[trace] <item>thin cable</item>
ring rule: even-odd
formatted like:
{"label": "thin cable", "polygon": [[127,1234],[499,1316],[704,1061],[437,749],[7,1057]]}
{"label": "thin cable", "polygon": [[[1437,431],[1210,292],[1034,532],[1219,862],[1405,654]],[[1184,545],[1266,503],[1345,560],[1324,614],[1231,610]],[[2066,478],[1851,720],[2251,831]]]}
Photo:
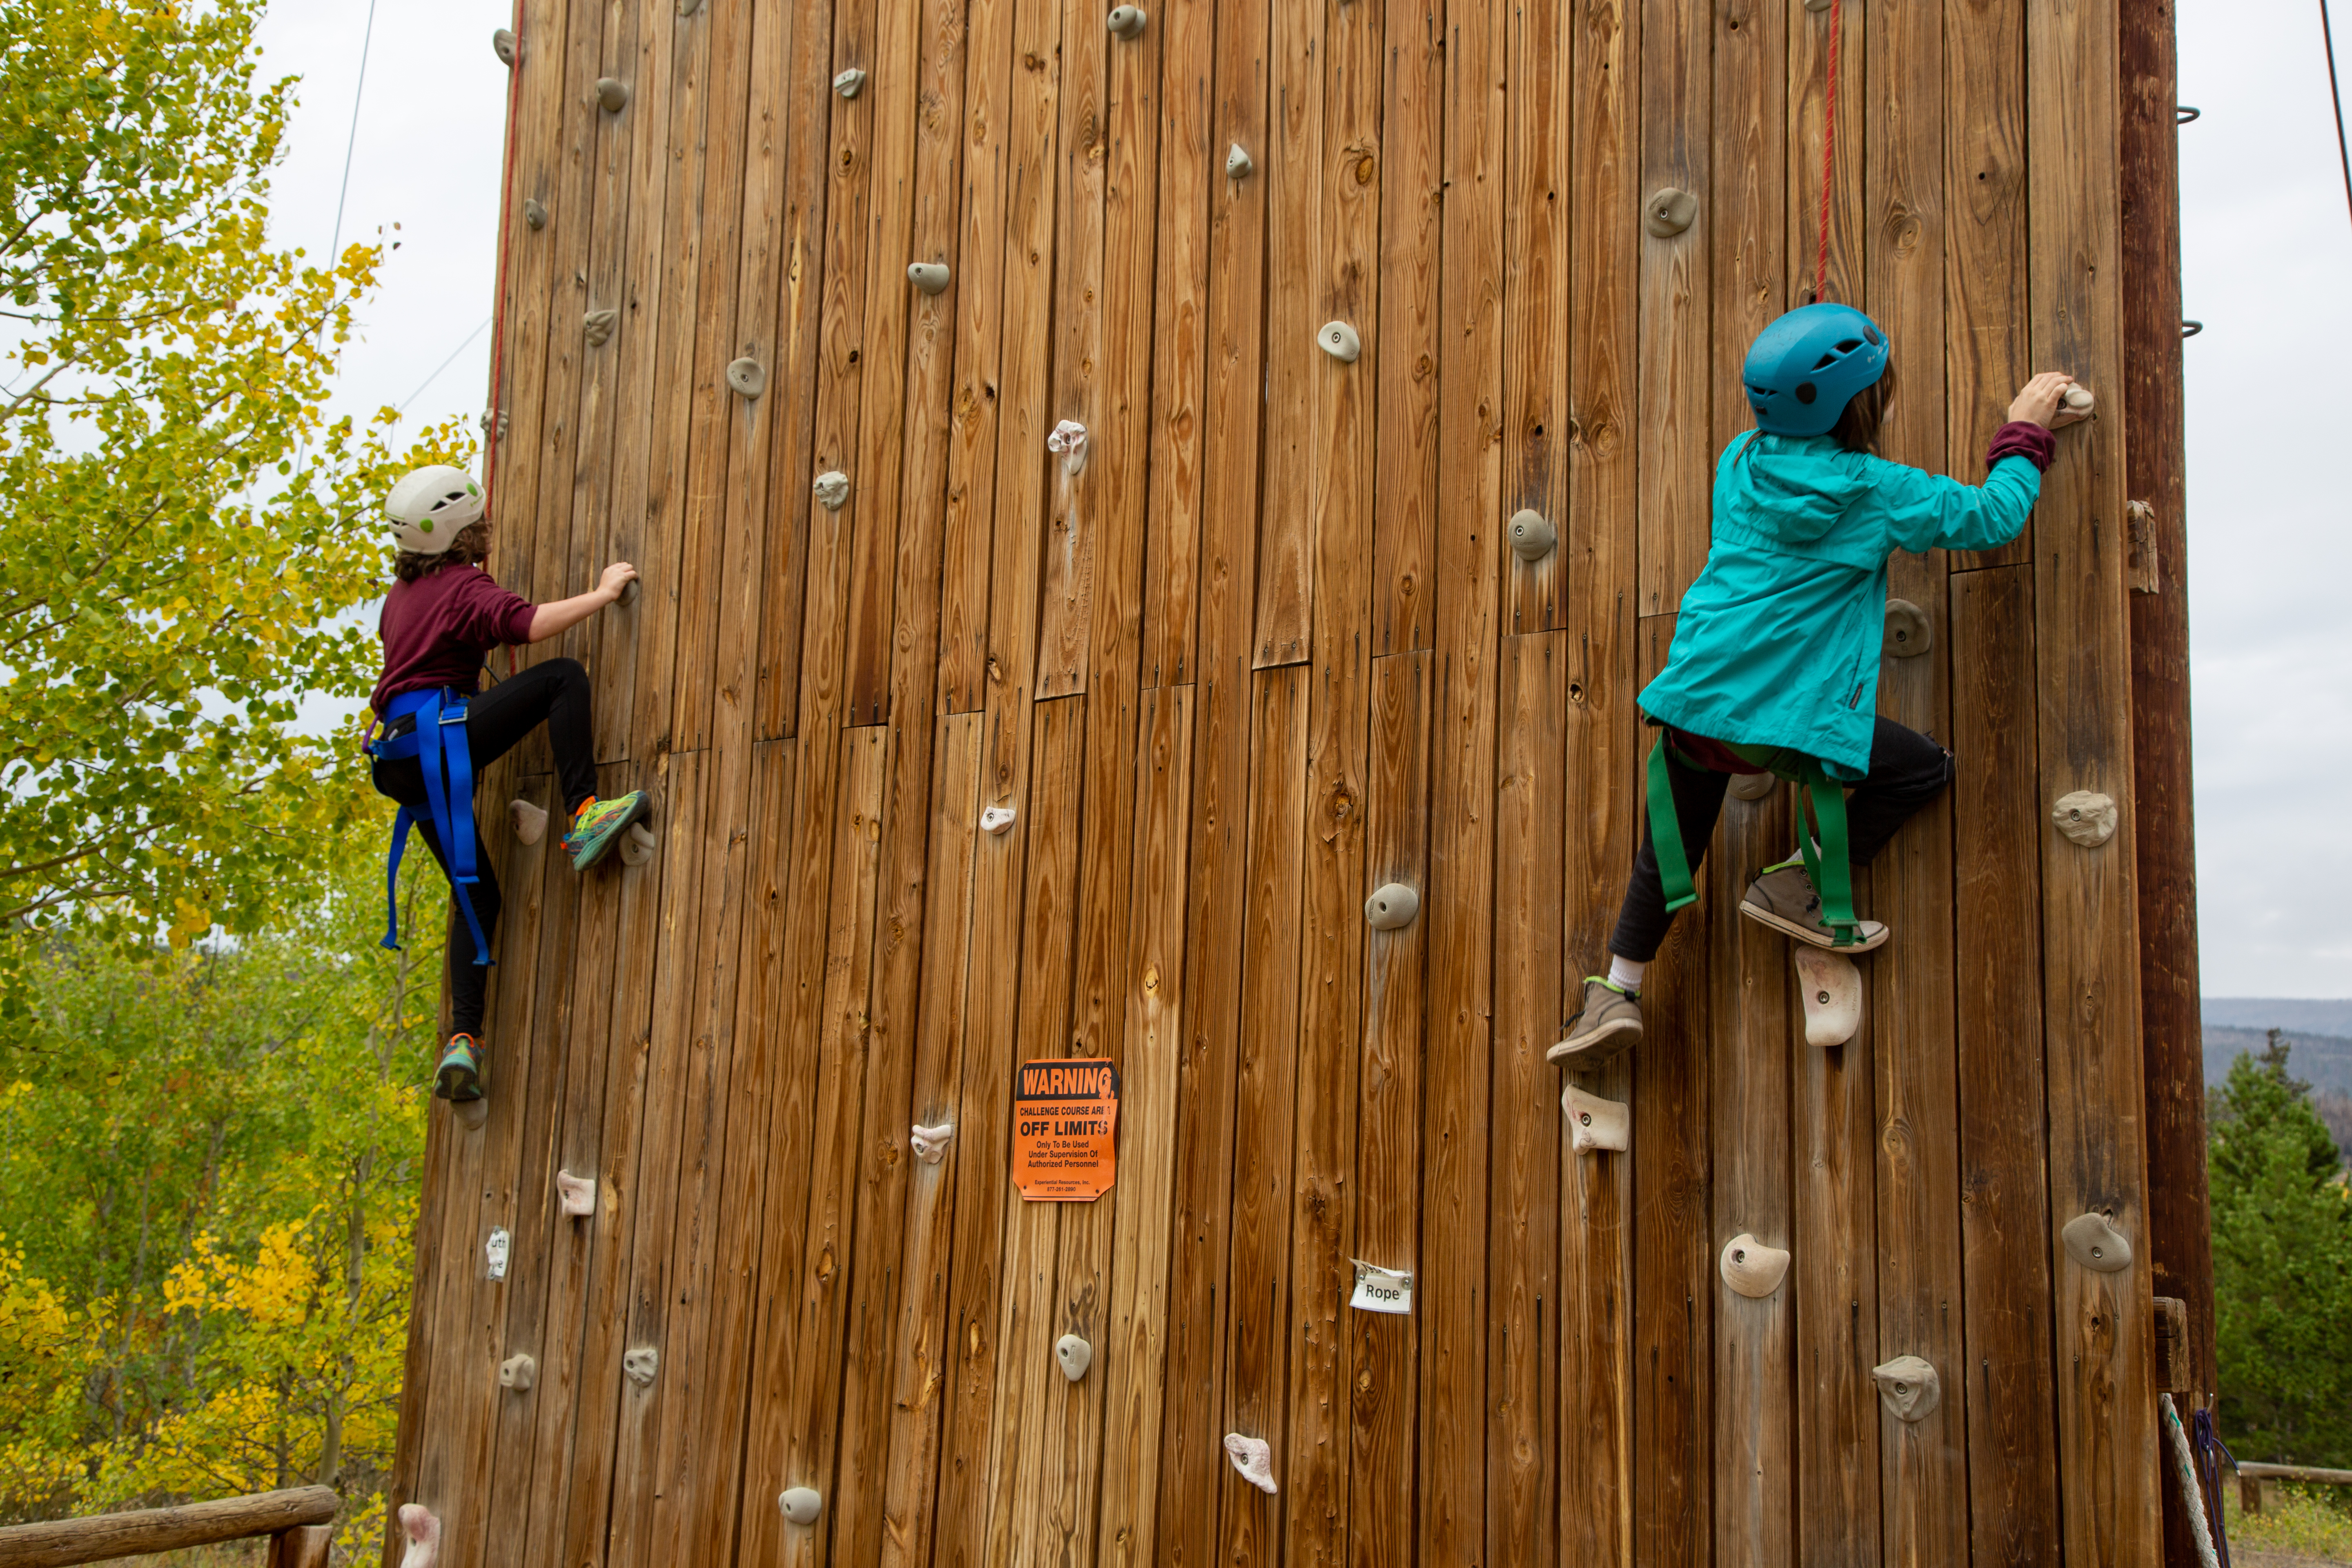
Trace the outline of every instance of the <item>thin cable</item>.
{"label": "thin cable", "polygon": [[2347,212],[2352,212],[2352,151],[2347,151],[2343,108],[2332,41],[2332,34],[2326,0],[2319,0],[2324,38],[2339,148],[2339,159],[2343,168],[2347,203]]}
{"label": "thin cable", "polygon": [[332,238],[328,256],[329,265],[333,267],[339,255],[341,232],[344,220],[349,182],[353,162],[367,66],[372,45],[373,18],[375,13],[375,0],[371,0],[364,30],[358,79],[355,85],[352,119]]}
{"label": "thin cable", "polygon": [[1819,235],[1814,303],[1824,299],[1829,247],[1832,182],[1833,177],[1835,114],[1838,94],[1838,67],[1840,37],[1842,30],[1842,0],[1832,0],[1825,88],[1825,119],[1822,186],[1819,209]]}
{"label": "thin cable", "polygon": [[[515,174],[520,80],[525,63],[527,0],[516,0],[513,28],[517,43],[510,72],[508,131],[504,153],[499,247],[493,314],[497,328],[492,336],[489,405],[485,414],[484,489],[486,511],[495,494],[499,447],[504,419],[501,402],[502,358],[511,236],[515,209],[512,195]],[[513,650],[509,648],[511,674]]]}
{"label": "thin cable", "polygon": [[404,415],[406,408],[419,397],[491,323],[493,317],[486,317],[447,357],[398,406],[398,412]]}

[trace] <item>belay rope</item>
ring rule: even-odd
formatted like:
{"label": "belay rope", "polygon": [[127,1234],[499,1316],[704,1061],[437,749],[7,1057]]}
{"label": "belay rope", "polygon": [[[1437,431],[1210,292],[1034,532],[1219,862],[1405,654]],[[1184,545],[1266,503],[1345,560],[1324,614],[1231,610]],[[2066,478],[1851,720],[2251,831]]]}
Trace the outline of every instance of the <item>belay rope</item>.
{"label": "belay rope", "polygon": [[[1837,948],[1854,945],[1861,940],[1860,923],[1853,908],[1851,865],[1843,785],[1821,761],[1786,749],[1724,743],[1733,754],[1801,787],[1801,801],[1810,804],[1813,824],[1809,831],[1800,816],[1801,857]],[[1669,914],[1696,901],[1696,893],[1673,796],[1668,765],[1673,731],[1663,727],[1648,764],[1646,790],[1651,835]],[[1676,751],[1673,757],[1693,771],[1712,771]]]}
{"label": "belay rope", "polygon": [[1814,303],[1824,299],[1829,246],[1831,198],[1834,162],[1834,134],[1838,86],[1839,45],[1842,29],[1842,0],[1831,0],[1824,107],[1824,138],[1822,186],[1819,205],[1818,242]]}

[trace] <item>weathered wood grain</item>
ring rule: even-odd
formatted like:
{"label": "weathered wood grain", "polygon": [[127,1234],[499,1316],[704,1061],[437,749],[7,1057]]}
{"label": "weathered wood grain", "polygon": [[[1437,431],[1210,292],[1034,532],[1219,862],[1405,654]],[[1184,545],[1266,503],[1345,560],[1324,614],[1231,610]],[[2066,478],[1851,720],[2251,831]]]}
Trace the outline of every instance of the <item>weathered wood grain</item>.
{"label": "weathered wood grain", "polygon": [[[1508,147],[1504,259],[1504,383],[1502,522],[1522,509],[1533,510],[1558,531],[1565,524],[1569,478],[1570,321],[1574,281],[1570,259],[1571,151],[1573,137],[1572,5],[1514,7],[1507,23]],[[1506,629],[1518,636],[1565,625],[1566,555],[1557,547],[1531,562],[1511,550],[1507,533],[1497,532],[1505,577]]]}
{"label": "weathered wood grain", "polygon": [[[1723,243],[1717,237],[1713,50],[1719,34],[1732,48],[1728,13],[1720,26],[1710,26],[1678,0],[1641,0],[1638,58],[1639,196],[1644,203],[1664,190],[1680,190],[1696,197],[1698,213],[1689,227],[1672,237],[1642,236],[1639,268],[1639,365],[1636,414],[1644,458],[1639,469],[1636,616],[1671,613],[1704,560],[1708,524],[1712,396],[1717,373],[1708,353],[1717,309],[1717,279]],[[1754,30],[1757,7],[1748,0],[1736,0],[1743,28]],[[1736,188],[1737,170],[1723,176],[1722,189]]]}
{"label": "weathered wood grain", "polygon": [[[1969,104],[1968,114],[1945,116],[1944,153],[1948,205],[1944,371],[1948,448],[1957,476],[1974,483],[1982,477],[1974,464],[2031,370],[2027,318],[2029,185],[2025,54],[2027,7],[2018,0],[1943,0],[1944,102]],[[1961,556],[1956,569],[2031,560],[2032,521],[2022,538],[2000,551]]]}
{"label": "weathered wood grain", "polygon": [[1440,270],[1444,180],[1444,27],[1441,10],[1412,0],[1384,0],[1381,195],[1381,268],[1377,335],[1379,460],[1374,547],[1375,652],[1384,654],[1432,647],[1435,628],[1434,596],[1439,471]]}
{"label": "weathered wood grain", "polygon": [[[1324,470],[1314,446],[1322,428],[1318,407],[1342,383],[1373,376],[1378,363],[1378,342],[1362,342],[1367,357],[1347,364],[1316,346],[1327,299],[1319,284],[1333,267],[1325,225],[1325,6],[1312,4],[1273,5],[1266,68],[1278,87],[1269,92],[1267,132],[1258,175],[1266,205],[1266,246],[1263,490],[1252,659],[1257,668],[1300,662],[1311,657],[1315,523]],[[1366,322],[1351,322],[1361,342]]]}

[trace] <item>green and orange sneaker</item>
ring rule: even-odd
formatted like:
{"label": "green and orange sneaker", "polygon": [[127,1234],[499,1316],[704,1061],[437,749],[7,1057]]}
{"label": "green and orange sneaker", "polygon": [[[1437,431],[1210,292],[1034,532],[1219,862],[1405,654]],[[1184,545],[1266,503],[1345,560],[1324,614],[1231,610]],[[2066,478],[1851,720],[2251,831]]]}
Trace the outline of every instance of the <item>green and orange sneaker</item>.
{"label": "green and orange sneaker", "polygon": [[561,844],[563,851],[571,856],[575,871],[584,871],[601,858],[626,828],[650,816],[651,801],[646,791],[637,791],[608,800],[591,797],[577,809]]}
{"label": "green and orange sneaker", "polygon": [[485,1053],[476,1037],[460,1032],[452,1036],[445,1047],[435,1079],[434,1096],[457,1103],[482,1099]]}

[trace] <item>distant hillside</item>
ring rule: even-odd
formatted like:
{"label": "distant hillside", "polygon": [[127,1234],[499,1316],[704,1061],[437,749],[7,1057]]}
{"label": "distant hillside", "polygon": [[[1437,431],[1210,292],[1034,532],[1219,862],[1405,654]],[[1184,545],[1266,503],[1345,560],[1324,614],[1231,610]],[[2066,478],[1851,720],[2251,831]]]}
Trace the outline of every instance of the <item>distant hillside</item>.
{"label": "distant hillside", "polygon": [[2289,1047],[2288,1072],[2312,1086],[2314,1105],[2348,1163],[2352,1163],[2352,1001],[2210,998],[2203,998],[2203,1064],[2208,1089],[2220,1087],[2237,1056],[2260,1052],[2266,1044],[2269,1027],[2282,1027]]}
{"label": "distant hillside", "polygon": [[[2315,1089],[2352,1094],[2352,1037],[2322,1034],[2309,1034],[2288,1029],[2284,1037],[2290,1047],[2289,1070],[2294,1077],[2311,1083]],[[2237,1055],[2260,1052],[2267,1041],[2265,1028],[2217,1026],[2209,1020],[2203,1031],[2204,1067],[2208,1087],[2218,1087]]]}
{"label": "distant hillside", "polygon": [[2204,996],[2200,1002],[2200,1015],[2207,1027],[2220,1026],[2261,1032],[2275,1026],[2295,1034],[2328,1035],[2352,1038],[2352,999],[2270,999]]}

